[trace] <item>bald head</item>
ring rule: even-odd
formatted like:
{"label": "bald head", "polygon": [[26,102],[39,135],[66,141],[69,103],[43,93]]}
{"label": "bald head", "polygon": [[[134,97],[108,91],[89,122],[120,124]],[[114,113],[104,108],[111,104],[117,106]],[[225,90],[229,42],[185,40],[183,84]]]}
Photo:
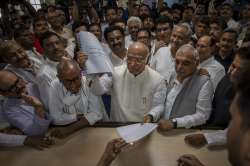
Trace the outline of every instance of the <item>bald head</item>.
{"label": "bald head", "polygon": [[58,75],[68,75],[75,72],[80,72],[80,70],[79,66],[75,61],[68,59],[63,59],[63,61],[62,59],[58,65],[57,64],[57,69]]}
{"label": "bald head", "polygon": [[131,73],[136,76],[143,72],[145,68],[147,60],[148,54],[149,54],[149,50],[146,45],[140,42],[135,42],[128,48],[127,61],[127,67],[130,72]]}
{"label": "bald head", "polygon": [[67,90],[72,92],[73,93],[78,93],[81,87],[81,81],[80,68],[76,62],[72,60],[68,59],[64,59],[59,63],[57,67],[58,75],[59,80],[63,83],[64,86]]}
{"label": "bald head", "polygon": [[6,90],[16,81],[17,77],[15,74],[9,71],[3,70],[1,70],[0,73],[0,79],[1,77],[0,82],[0,90],[4,91]]}
{"label": "bald head", "polygon": [[137,56],[140,56],[141,58],[146,59],[149,53],[149,49],[148,48],[144,43],[140,42],[135,42],[129,46],[128,50],[128,54],[130,54],[132,51],[132,55],[133,54]]}
{"label": "bald head", "polygon": [[25,81],[20,77],[19,77],[15,74],[9,71],[3,70],[1,70],[0,73],[0,94],[7,97],[21,97],[22,94],[26,94],[27,92],[26,86],[27,82]]}

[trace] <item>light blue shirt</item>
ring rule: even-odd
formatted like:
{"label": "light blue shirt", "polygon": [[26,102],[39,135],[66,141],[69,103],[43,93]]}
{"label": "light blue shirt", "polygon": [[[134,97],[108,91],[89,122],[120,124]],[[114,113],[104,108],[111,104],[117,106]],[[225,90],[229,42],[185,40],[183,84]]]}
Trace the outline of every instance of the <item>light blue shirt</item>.
{"label": "light blue shirt", "polygon": [[[13,126],[19,128],[26,135],[30,136],[41,135],[45,135],[48,129],[49,125],[51,121],[49,116],[47,114],[44,119],[37,116],[35,113],[34,107],[26,104],[24,100],[20,98],[14,98],[9,97],[8,99],[7,97],[3,104],[4,115],[9,123]],[[37,97],[33,92],[31,87],[33,86],[31,84],[27,84],[26,87],[28,91],[29,95],[31,95]]]}

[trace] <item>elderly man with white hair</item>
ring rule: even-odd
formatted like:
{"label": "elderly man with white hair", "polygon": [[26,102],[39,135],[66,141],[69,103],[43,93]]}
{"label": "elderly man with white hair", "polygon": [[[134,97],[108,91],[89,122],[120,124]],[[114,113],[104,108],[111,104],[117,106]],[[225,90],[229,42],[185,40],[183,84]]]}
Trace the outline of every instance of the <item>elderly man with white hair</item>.
{"label": "elderly man with white hair", "polygon": [[137,37],[137,33],[140,28],[142,28],[142,22],[140,18],[138,17],[133,16],[129,18],[127,22],[128,29],[129,33],[129,35],[125,37],[125,47],[127,48],[136,41]]}
{"label": "elderly man with white hair", "polygon": [[127,59],[127,63],[114,68],[114,72],[111,78],[106,75],[104,75],[93,80],[91,87],[92,91],[97,95],[101,95],[108,92],[111,94],[111,113],[110,117],[111,121],[122,122],[151,122],[159,120],[164,110],[164,106],[166,91],[166,85],[164,80],[162,76],[158,73],[146,65],[147,57],[149,53],[148,47],[138,41],[128,47]]}
{"label": "elderly man with white hair", "polygon": [[189,128],[195,126],[204,124],[209,117],[211,112],[213,93],[213,86],[208,75],[200,75],[197,68],[199,64],[199,57],[198,53],[192,45],[186,44],[180,47],[176,53],[175,62],[175,66],[176,76],[174,77],[174,81],[170,81],[170,82],[166,99],[165,108],[164,119],[160,120],[159,124],[159,128],[163,130],[169,130],[174,128],[183,127]]}

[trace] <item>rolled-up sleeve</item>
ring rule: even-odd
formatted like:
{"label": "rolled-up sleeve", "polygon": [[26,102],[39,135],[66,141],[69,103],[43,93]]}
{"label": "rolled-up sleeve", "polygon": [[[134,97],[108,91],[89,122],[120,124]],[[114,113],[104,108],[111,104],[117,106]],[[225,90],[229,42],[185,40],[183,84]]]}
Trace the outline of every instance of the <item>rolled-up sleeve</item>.
{"label": "rolled-up sleeve", "polygon": [[27,136],[23,135],[13,135],[2,133],[0,133],[0,146],[6,146],[10,147],[17,146],[21,146],[23,145],[25,140]]}
{"label": "rolled-up sleeve", "polygon": [[226,145],[227,139],[226,135],[227,133],[227,129],[223,130],[220,130],[215,132],[209,133],[204,133],[204,135],[207,141],[209,147],[214,146],[219,146]]}
{"label": "rolled-up sleeve", "polygon": [[103,114],[102,110],[104,109],[101,109],[102,105],[101,106],[101,101],[100,97],[99,97],[95,95],[90,92],[89,91],[88,100],[88,109],[86,114],[84,115],[85,117],[88,121],[90,125],[94,125],[95,123],[103,118]]}

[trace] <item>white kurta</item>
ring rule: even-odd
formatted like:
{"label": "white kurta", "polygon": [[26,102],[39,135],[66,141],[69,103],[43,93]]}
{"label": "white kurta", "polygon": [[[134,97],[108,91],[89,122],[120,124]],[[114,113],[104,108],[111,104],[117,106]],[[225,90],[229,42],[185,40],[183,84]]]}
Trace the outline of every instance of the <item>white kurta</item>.
{"label": "white kurta", "polygon": [[150,65],[150,67],[161,74],[168,83],[172,74],[175,70],[175,60],[171,54],[170,47],[171,47],[170,45],[167,47],[161,47],[155,54],[152,58]]}
{"label": "white kurta", "polygon": [[223,66],[217,61],[213,58],[215,57],[210,57],[210,58],[206,60],[201,63],[200,63],[199,67],[207,70],[209,73],[211,81],[212,81],[214,90],[215,90],[217,86],[220,81],[225,75],[225,70]]}
{"label": "white kurta", "polygon": [[143,72],[136,77],[129,72],[126,65],[121,65],[123,66],[116,67],[112,78],[105,75],[99,79],[95,79],[92,84],[92,89],[94,89],[96,93],[101,94],[106,92],[110,90],[111,94],[111,113],[110,117],[111,121],[128,122],[138,122],[142,121],[144,116],[148,114],[152,115],[155,122],[159,119],[163,112],[166,93],[166,87],[165,80],[156,72],[147,66]]}
{"label": "white kurta", "polygon": [[57,79],[52,82],[51,85],[49,97],[49,111],[52,118],[53,124],[58,125],[66,125],[71,123],[77,121],[77,115],[83,115],[88,121],[90,125],[92,125],[96,122],[102,119],[104,113],[101,106],[101,102],[100,98],[92,94],[89,90],[87,84],[86,80],[83,76],[82,81],[82,86],[78,94],[73,94],[65,88],[61,82]]}

